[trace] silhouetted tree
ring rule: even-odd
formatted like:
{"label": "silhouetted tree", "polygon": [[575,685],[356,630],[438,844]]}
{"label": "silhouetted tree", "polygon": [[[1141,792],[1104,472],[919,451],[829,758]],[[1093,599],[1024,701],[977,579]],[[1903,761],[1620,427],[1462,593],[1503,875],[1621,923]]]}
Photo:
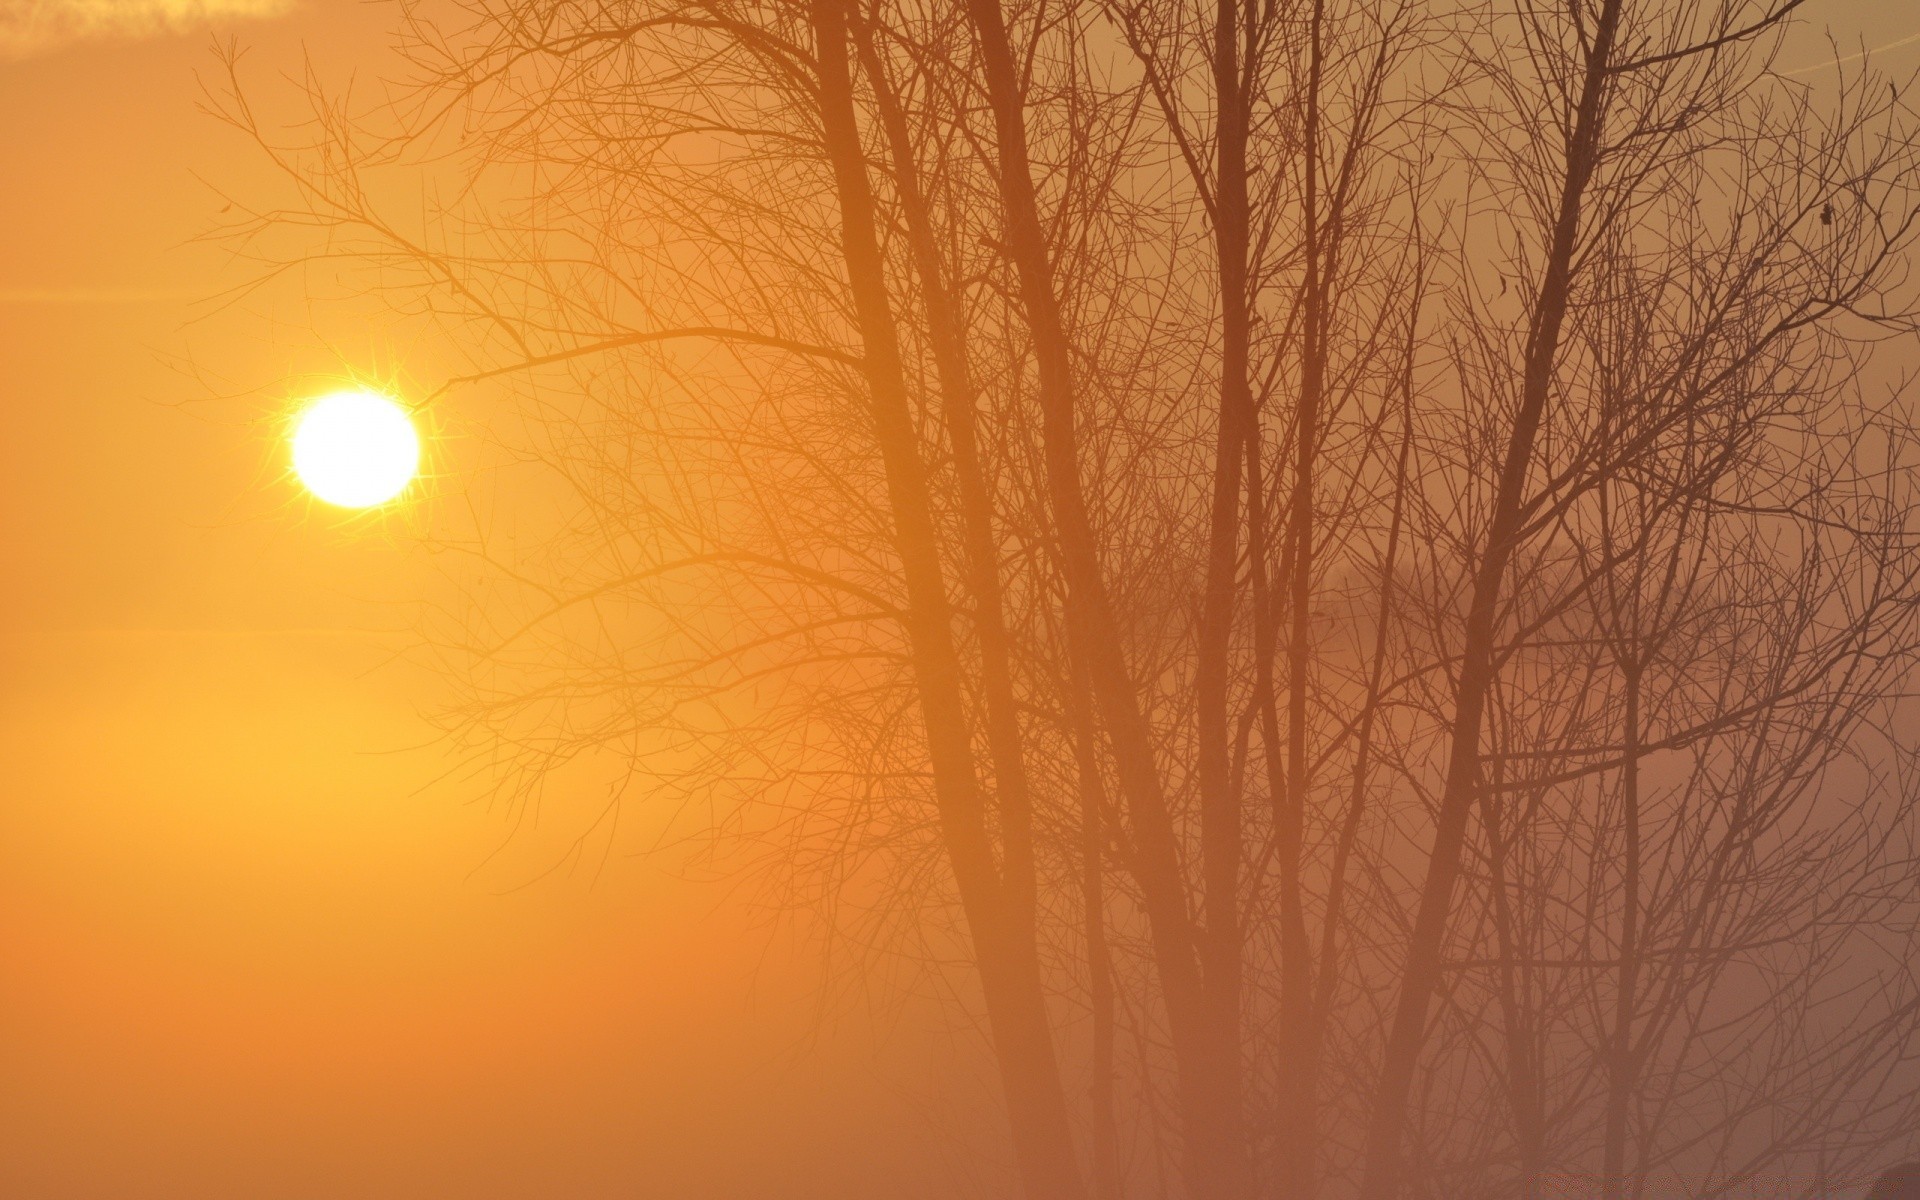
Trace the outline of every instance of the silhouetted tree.
{"label": "silhouetted tree", "polygon": [[1876,344],[1912,331],[1907,271],[1920,195],[1920,145],[1898,87],[1841,63],[1830,89],[1772,70],[1794,0],[1588,0],[1516,9],[1324,0],[616,0],[426,0],[399,10],[405,86],[360,111],[307,80],[315,125],[287,146],[252,114],[233,54],[219,109],[282,168],[293,198],[227,231],[272,271],[337,264],[464,359],[427,402],[458,405],[491,386],[521,422],[503,434],[551,483],[501,487],[497,504],[552,513],[534,544],[504,549],[489,521],[442,544],[476,554],[475,602],[443,646],[472,698],[451,726],[503,792],[528,803],[553,773],[594,755],[615,774],[607,818],[642,796],[721,845],[756,847],[758,868],[870,946],[964,959],[986,1022],[1024,1192],[1046,1198],[1152,1193],[1164,1158],[1194,1198],[1537,1194],[1570,1173],[1619,1198],[1674,1180],[1713,1196],[1770,1173],[1818,1185],[1898,1141],[1915,1111],[1914,854],[1902,693],[1920,647],[1915,425],[1898,380],[1878,384]]}

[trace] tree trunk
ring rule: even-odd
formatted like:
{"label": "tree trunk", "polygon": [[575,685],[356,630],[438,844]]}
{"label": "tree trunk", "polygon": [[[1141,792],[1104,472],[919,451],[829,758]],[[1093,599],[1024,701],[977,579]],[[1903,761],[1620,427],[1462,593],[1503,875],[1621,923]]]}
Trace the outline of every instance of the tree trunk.
{"label": "tree trunk", "polygon": [[[1545,1163],[1545,1116],[1544,1091],[1532,1043],[1534,1028],[1522,999],[1519,968],[1524,949],[1520,945],[1511,901],[1510,850],[1520,834],[1503,826],[1503,806],[1497,794],[1483,800],[1483,817],[1487,830],[1491,898],[1499,976],[1498,997],[1505,1055],[1507,1098],[1520,1165],[1520,1200],[1538,1200]],[[1501,782],[1496,770],[1495,783]]]}
{"label": "tree trunk", "polygon": [[1315,475],[1327,351],[1327,268],[1320,218],[1319,148],[1323,65],[1324,0],[1314,0],[1309,27],[1309,73],[1305,114],[1302,213],[1304,239],[1302,358],[1295,424],[1294,471],[1287,509],[1288,581],[1286,787],[1273,789],[1281,916],[1280,1045],[1282,1090],[1277,1112],[1278,1169],[1282,1195],[1304,1200],[1312,1195],[1317,1114],[1311,976],[1304,912],[1302,869],[1306,812],[1311,784],[1307,744],[1308,675],[1311,658],[1311,593],[1313,576]]}
{"label": "tree trunk", "polygon": [[1409,942],[1370,1121],[1361,1194],[1364,1200],[1395,1200],[1401,1189],[1401,1153],[1414,1074],[1425,1038],[1428,1009],[1438,983],[1465,833],[1479,775],[1479,744],[1485,704],[1495,668],[1496,616],[1521,519],[1525,486],[1548,397],[1567,309],[1583,198],[1595,168],[1610,62],[1623,0],[1604,0],[1589,49],[1544,270],[1531,319],[1524,361],[1521,402],[1508,443],[1468,611],[1450,735],[1449,760],[1427,872]]}
{"label": "tree trunk", "polygon": [[1072,351],[1063,323],[1051,259],[1034,192],[1024,112],[1024,96],[999,0],[967,0],[967,12],[977,38],[996,135],[997,176],[1007,249],[1013,261],[1037,364],[1046,488],[1067,587],[1066,615],[1070,643],[1086,664],[1094,697],[1107,732],[1131,825],[1136,870],[1177,1061],[1188,1184],[1197,1200],[1228,1198],[1221,1172],[1240,1159],[1221,1113],[1206,1000],[1176,838],[1154,754],[1154,742],[1125,659],[1124,644],[1108,596],[1080,475]]}
{"label": "tree trunk", "polygon": [[1214,225],[1222,327],[1221,369],[1205,579],[1196,650],[1197,769],[1200,803],[1204,928],[1200,944],[1205,1006],[1205,1076],[1207,1119],[1218,1126],[1209,1132],[1207,1168],[1217,1197],[1247,1196],[1251,1189],[1251,1162],[1245,1146],[1240,1038],[1243,955],[1239,895],[1243,847],[1241,799],[1230,765],[1229,678],[1239,555],[1240,501],[1245,447],[1251,444],[1253,416],[1249,375],[1250,305],[1249,282],[1248,117],[1239,39],[1239,0],[1217,0],[1212,49],[1217,151]]}
{"label": "tree trunk", "polygon": [[1120,1200],[1118,1139],[1115,1116],[1115,1030],[1116,996],[1106,924],[1105,851],[1109,841],[1107,814],[1109,806],[1099,767],[1096,732],[1092,722],[1090,688],[1083,665],[1070,653],[1072,677],[1066,703],[1073,736],[1082,815],[1081,872],[1084,933],[1086,942],[1092,1033],[1092,1078],[1091,1082],[1093,1193],[1095,1200]]}
{"label": "tree trunk", "polygon": [[908,630],[913,671],[927,734],[940,827],[971,932],[1008,1109],[1018,1169],[1030,1200],[1079,1200],[1084,1194],[1046,1011],[1030,910],[1010,902],[994,858],[974,763],[925,471],[920,459],[875,224],[876,216],[853,102],[845,0],[815,0],[811,13],[817,45],[822,130],[840,204],[843,251],[862,341],[875,430],[885,468],[888,496],[908,597]]}
{"label": "tree trunk", "polygon": [[1639,662],[1628,662],[1625,666],[1624,748],[1621,780],[1623,837],[1622,927],[1614,1025],[1607,1054],[1608,1092],[1602,1174],[1604,1200],[1620,1200],[1625,1195],[1628,1119],[1637,1084],[1633,1047],[1634,1019],[1638,1000],[1641,851],[1639,760],[1641,753],[1641,671]]}
{"label": "tree trunk", "polygon": [[1018,920],[1031,921],[1035,893],[1031,792],[1012,681],[992,494],[978,449],[977,398],[968,361],[967,333],[957,298],[950,292],[904,112],[864,25],[854,35],[872,87],[890,154],[913,261],[920,280],[941,396],[943,421],[953,453],[966,558],[964,578],[973,598],[975,628],[980,642],[981,680],[1004,850],[1004,881]]}

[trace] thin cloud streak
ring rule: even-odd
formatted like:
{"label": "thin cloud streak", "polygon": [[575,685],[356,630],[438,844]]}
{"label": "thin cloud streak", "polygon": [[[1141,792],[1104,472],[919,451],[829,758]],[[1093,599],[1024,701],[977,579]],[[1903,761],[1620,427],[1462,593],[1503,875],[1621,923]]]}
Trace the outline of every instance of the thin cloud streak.
{"label": "thin cloud streak", "polygon": [[1808,74],[1831,67],[1848,65],[1865,60],[1874,55],[1902,48],[1920,41],[1920,31],[1883,44],[1866,48],[1854,53],[1830,59],[1807,66],[1779,72],[1783,76],[1793,77]]}
{"label": "thin cloud streak", "polygon": [[281,16],[293,9],[292,0],[0,0],[0,59],[18,59],[45,52],[77,41],[111,39],[138,39],[179,34],[220,22],[241,19],[266,19]]}

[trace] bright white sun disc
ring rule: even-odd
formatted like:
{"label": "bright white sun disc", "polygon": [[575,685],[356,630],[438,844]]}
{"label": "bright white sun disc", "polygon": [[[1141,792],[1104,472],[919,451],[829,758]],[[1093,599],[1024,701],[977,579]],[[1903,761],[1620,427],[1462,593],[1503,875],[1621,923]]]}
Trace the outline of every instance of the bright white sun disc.
{"label": "bright white sun disc", "polygon": [[337,392],[314,401],[300,415],[292,437],[293,467],[301,482],[319,499],[340,507],[363,508],[386,503],[404,490],[419,468],[419,440],[407,411],[389,398],[365,389]]}

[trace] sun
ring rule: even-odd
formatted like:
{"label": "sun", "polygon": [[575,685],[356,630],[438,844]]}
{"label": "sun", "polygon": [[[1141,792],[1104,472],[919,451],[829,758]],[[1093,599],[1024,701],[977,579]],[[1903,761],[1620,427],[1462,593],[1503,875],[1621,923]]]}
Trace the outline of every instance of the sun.
{"label": "sun", "polygon": [[399,495],[415,476],[419,462],[419,439],[407,411],[391,398],[363,388],[332,393],[313,401],[298,417],[291,440],[294,471],[302,482],[318,499],[343,508],[366,508],[384,504]]}

